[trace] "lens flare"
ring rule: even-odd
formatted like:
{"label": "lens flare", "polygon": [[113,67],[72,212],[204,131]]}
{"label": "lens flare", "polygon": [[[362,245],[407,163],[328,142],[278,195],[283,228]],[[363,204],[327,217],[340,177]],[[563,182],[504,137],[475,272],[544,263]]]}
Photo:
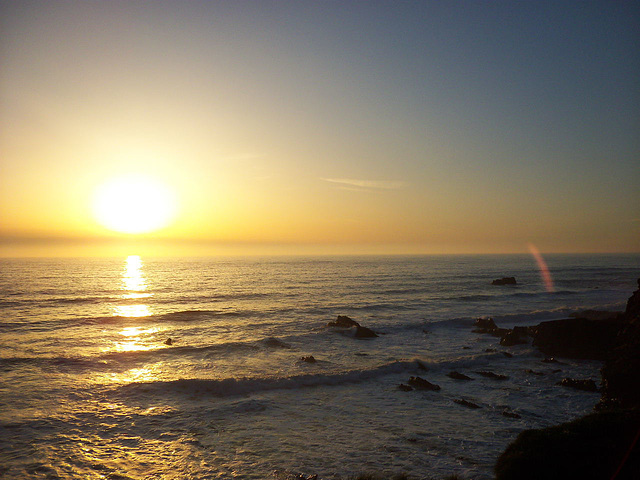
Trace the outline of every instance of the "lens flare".
{"label": "lens flare", "polygon": [[528,246],[529,250],[534,257],[538,265],[540,272],[541,277],[546,288],[547,292],[554,292],[554,286],[550,271],[544,259],[535,245],[529,243]]}

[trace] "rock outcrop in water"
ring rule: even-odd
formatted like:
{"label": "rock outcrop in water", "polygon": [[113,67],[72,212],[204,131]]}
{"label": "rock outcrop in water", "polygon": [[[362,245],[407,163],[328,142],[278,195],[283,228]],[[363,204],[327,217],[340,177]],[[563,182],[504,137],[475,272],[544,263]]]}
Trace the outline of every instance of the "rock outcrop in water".
{"label": "rock outcrop in water", "polygon": [[360,325],[359,323],[347,316],[339,315],[336,320],[327,323],[327,327],[348,328],[355,327],[359,327]]}
{"label": "rock outcrop in water", "polygon": [[423,390],[427,390],[438,391],[442,388],[440,386],[432,383],[418,376],[411,376],[407,383],[411,386],[416,389]]}
{"label": "rock outcrop in water", "polygon": [[516,285],[517,283],[515,277],[503,277],[505,278],[497,279],[492,281],[492,285]]}
{"label": "rock outcrop in water", "polygon": [[354,320],[347,316],[339,315],[335,321],[328,322],[326,326],[328,327],[346,329],[355,328],[353,336],[356,338],[374,338],[378,336],[374,331],[366,327],[361,326],[358,322]]}
{"label": "rock outcrop in water", "polygon": [[618,334],[626,323],[620,317],[613,320],[591,320],[583,318],[572,318],[561,320],[541,322],[535,329],[533,345],[537,347],[548,356],[581,359],[605,360],[616,344]]}

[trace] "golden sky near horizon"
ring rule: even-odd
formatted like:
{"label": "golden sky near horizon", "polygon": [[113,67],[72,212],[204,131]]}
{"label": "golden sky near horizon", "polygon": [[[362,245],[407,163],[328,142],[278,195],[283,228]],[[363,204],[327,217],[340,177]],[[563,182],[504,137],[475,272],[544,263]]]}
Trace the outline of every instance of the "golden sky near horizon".
{"label": "golden sky near horizon", "polygon": [[[525,253],[530,242],[545,252],[640,252],[639,135],[640,118],[637,7],[546,3],[523,5],[429,2],[396,6],[392,3],[244,2],[1,2],[0,35],[0,255],[102,255],[140,253],[179,255],[298,253]],[[140,195],[123,206],[113,192],[96,200],[112,181],[125,177],[158,187],[139,187]],[[131,214],[126,205],[139,209],[138,215],[119,223],[106,217]]]}

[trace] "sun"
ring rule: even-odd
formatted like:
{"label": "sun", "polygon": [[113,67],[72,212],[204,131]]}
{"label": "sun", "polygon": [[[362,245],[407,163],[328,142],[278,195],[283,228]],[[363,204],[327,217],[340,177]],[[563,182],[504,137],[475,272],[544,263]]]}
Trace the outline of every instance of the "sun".
{"label": "sun", "polygon": [[108,229],[122,233],[135,234],[152,232],[168,225],[176,213],[176,203],[174,194],[168,187],[161,182],[149,176],[143,175],[129,175],[111,179],[99,186],[96,190],[93,201],[93,212],[98,222]]}

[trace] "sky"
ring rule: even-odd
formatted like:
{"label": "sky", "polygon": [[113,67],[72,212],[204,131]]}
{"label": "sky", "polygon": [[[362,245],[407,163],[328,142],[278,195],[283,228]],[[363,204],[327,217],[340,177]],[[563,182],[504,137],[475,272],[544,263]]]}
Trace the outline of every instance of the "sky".
{"label": "sky", "polygon": [[[527,252],[532,245],[541,252],[640,252],[640,2],[321,1],[261,2],[0,1],[0,256],[286,254],[426,254]],[[144,234],[113,231],[95,212],[95,195],[106,183],[125,174],[151,178],[171,192],[173,216],[162,227]]]}

